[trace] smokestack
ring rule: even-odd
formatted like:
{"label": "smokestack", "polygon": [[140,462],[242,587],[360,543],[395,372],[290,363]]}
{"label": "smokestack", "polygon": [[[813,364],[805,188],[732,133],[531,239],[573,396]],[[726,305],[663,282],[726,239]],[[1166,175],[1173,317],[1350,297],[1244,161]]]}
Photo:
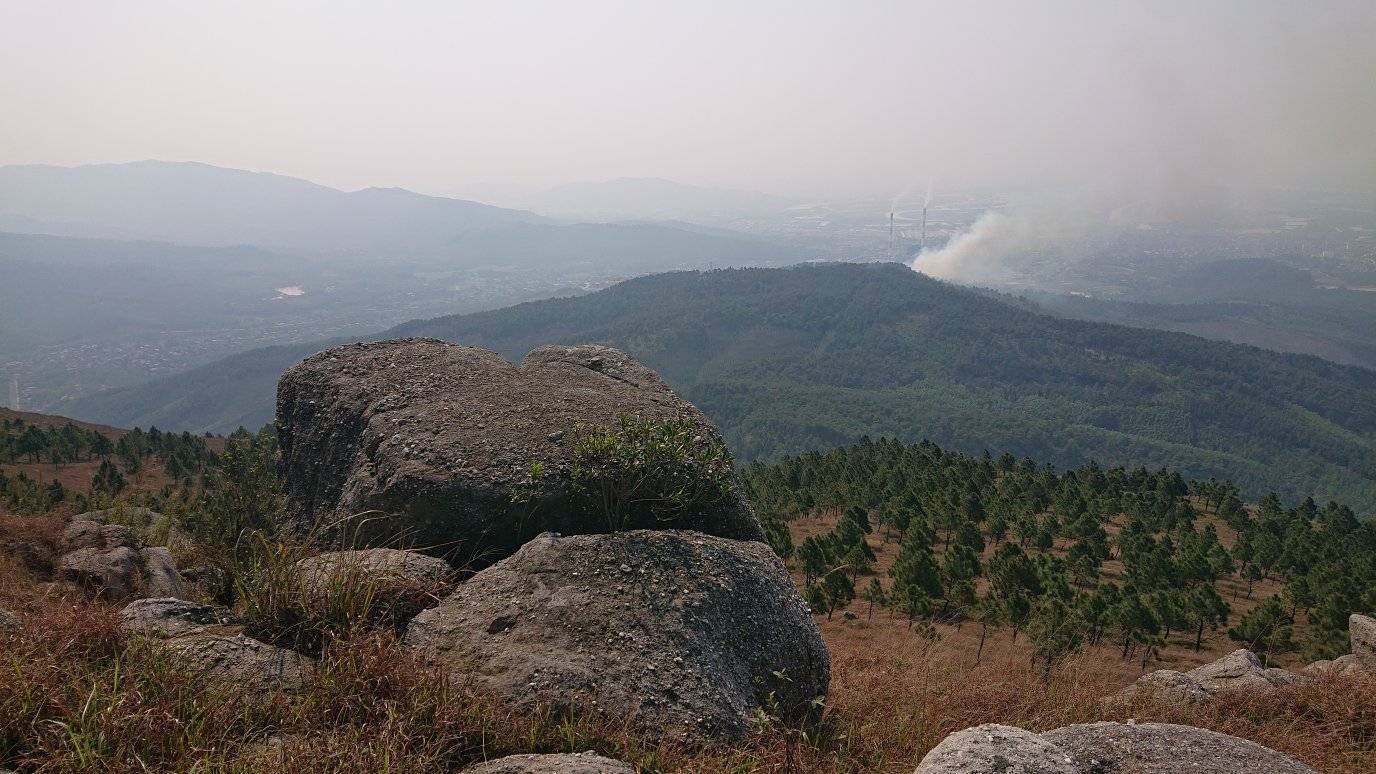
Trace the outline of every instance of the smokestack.
{"label": "smokestack", "polygon": [[929,178],[927,189],[923,200],[921,232],[919,254],[925,250],[925,234],[926,230],[928,209],[933,197],[934,183],[934,179]]}

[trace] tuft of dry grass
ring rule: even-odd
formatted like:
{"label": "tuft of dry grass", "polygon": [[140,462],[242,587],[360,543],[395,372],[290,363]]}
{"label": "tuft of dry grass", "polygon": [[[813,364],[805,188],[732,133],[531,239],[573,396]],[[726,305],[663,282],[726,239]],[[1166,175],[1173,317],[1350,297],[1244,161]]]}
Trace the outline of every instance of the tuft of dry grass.
{"label": "tuft of dry grass", "polygon": [[306,545],[293,544],[258,534],[252,537],[252,546],[247,563],[235,572],[238,603],[247,634],[264,641],[314,656],[323,652],[334,639],[347,639],[363,631],[386,630],[399,633],[417,613],[438,603],[452,586],[447,580],[425,583],[399,577],[377,576],[358,569],[343,568],[324,583],[312,582],[297,569],[297,562],[311,555]]}
{"label": "tuft of dry grass", "polygon": [[1195,706],[1179,706],[1147,699],[1117,712],[1122,717],[1132,716],[1139,721],[1165,722],[1196,726],[1248,739],[1288,754],[1322,772],[1361,774],[1371,772],[1376,761],[1376,673],[1325,675],[1308,684],[1282,686],[1271,692],[1236,692]]}

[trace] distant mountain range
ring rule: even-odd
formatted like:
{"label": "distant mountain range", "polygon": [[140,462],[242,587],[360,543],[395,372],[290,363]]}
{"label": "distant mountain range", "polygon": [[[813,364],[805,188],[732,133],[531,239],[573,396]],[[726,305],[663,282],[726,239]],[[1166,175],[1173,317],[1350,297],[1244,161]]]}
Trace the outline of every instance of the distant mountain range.
{"label": "distant mountain range", "polygon": [[[622,348],[643,359],[717,422],[740,459],[751,459],[833,446],[865,435],[925,439],[968,451],[1009,451],[1070,467],[1092,457],[1103,463],[1179,467],[1187,476],[1231,478],[1251,497],[1272,489],[1287,497],[1334,498],[1376,511],[1376,372],[1187,335],[1047,316],[1019,304],[935,281],[895,264],[837,265],[674,273],[634,279],[593,294],[403,324],[377,337],[431,336],[492,349],[514,360],[541,343],[599,342]],[[65,407],[66,413],[112,424],[221,431],[270,420],[276,378],[287,366],[330,343],[323,342],[252,351],[159,381],[96,395]]]}
{"label": "distant mountain range", "polygon": [[0,230],[72,236],[154,240],[213,246],[249,244],[297,253],[338,252],[402,255],[440,252],[461,235],[477,229],[521,223],[542,223],[548,220],[532,213],[461,200],[430,196],[394,188],[372,188],[347,192],[286,176],[217,167],[202,163],[142,162],[65,167],[30,165],[0,167]]}

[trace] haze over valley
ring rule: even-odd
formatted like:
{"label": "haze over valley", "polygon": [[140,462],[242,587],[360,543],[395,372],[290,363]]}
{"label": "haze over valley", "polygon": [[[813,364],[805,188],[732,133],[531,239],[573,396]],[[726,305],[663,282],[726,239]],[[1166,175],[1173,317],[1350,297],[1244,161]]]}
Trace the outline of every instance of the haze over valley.
{"label": "haze over valley", "polygon": [[8,4],[0,29],[0,563],[0,774],[94,771],[469,774],[1371,774],[1376,751],[1376,4],[1368,0],[840,2],[489,2],[51,0]]}

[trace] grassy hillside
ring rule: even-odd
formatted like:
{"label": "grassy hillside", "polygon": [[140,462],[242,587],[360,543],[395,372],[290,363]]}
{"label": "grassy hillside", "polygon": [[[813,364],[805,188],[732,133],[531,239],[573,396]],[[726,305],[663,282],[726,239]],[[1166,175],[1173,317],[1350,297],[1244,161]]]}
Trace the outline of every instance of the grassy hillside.
{"label": "grassy hillside", "polygon": [[[394,328],[387,336],[432,336],[492,349],[516,360],[541,343],[599,342],[622,348],[645,360],[716,421],[739,457],[750,459],[837,445],[865,435],[930,440],[961,451],[1004,450],[1068,467],[1093,458],[1112,465],[1176,466],[1188,477],[1230,478],[1251,498],[1273,489],[1286,498],[1336,498],[1367,512],[1376,511],[1376,372],[1180,334],[1051,317],[923,277],[899,265],[836,265],[665,274],[637,279],[588,296],[528,303],[496,311],[413,322]],[[138,417],[161,426],[207,429],[222,415],[267,420],[271,380],[304,352],[283,349],[243,354],[235,365],[215,364],[192,373],[69,408],[76,415],[128,426]],[[159,407],[177,405],[175,421]]]}

